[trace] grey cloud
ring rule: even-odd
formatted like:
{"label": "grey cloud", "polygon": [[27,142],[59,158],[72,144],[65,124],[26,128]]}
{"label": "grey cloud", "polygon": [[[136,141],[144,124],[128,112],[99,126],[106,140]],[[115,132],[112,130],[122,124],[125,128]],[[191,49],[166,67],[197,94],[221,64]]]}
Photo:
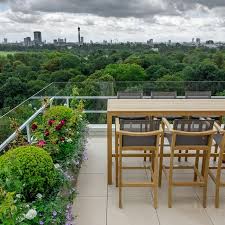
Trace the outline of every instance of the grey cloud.
{"label": "grey cloud", "polygon": [[22,11],[26,13],[29,11],[54,12],[82,13],[87,14],[91,14],[100,16],[105,17],[120,17],[124,18],[129,17],[133,17],[142,18],[157,14],[170,13],[175,13],[174,8],[169,4],[168,0],[133,0],[126,1],[116,0],[63,0],[65,1],[59,0],[51,0],[51,2],[44,0],[9,0],[11,7],[14,11]]}
{"label": "grey cloud", "polygon": [[8,18],[12,21],[14,22],[27,24],[28,23],[40,23],[42,19],[41,15],[37,14],[38,13],[34,14],[29,14],[19,13],[21,12],[14,13],[10,12],[9,14],[8,12]]}
{"label": "grey cloud", "polygon": [[221,7],[225,6],[225,1],[223,0],[168,0],[172,3],[170,4],[174,4],[179,10],[183,11],[193,9],[195,9],[197,4],[199,4],[203,6],[208,7],[210,9],[214,8]]}
{"label": "grey cloud", "polygon": [[[91,14],[104,17],[110,17],[125,18],[130,17],[143,18],[147,18],[156,15],[181,15],[184,11],[189,10],[194,10],[197,6],[197,4],[210,8],[220,7],[225,6],[225,0],[53,0],[49,1],[45,0],[8,0],[10,4],[12,10],[18,12],[18,11],[29,14],[33,12],[48,12],[52,13],[57,12],[62,12],[80,14]],[[5,0],[0,0],[1,1],[7,1]]]}
{"label": "grey cloud", "polygon": [[[18,11],[29,14],[33,12],[61,12],[81,14],[91,14],[104,17],[112,17],[125,18],[130,17],[143,18],[147,18],[156,15],[179,15],[183,12],[187,10],[194,10],[197,6],[197,4],[208,7],[209,9],[219,7],[225,6],[225,0],[53,0],[49,1],[45,0],[8,0],[11,7],[13,11],[19,12]],[[8,1],[6,0],[0,0],[0,2]]]}

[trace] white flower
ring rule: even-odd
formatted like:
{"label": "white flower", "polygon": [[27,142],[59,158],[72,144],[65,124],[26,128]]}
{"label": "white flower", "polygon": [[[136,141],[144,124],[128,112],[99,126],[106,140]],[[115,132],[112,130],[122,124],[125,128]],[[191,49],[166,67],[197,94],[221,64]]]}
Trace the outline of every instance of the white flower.
{"label": "white flower", "polygon": [[38,193],[36,197],[39,199],[42,199],[42,194]]}
{"label": "white flower", "polygon": [[18,222],[21,222],[25,219],[24,216],[21,216],[16,219]]}
{"label": "white flower", "polygon": [[73,139],[69,138],[68,137],[67,142],[71,143],[73,141],[71,140]]}
{"label": "white flower", "polygon": [[16,194],[16,198],[20,198],[19,199],[21,198],[21,194]]}
{"label": "white flower", "polygon": [[54,165],[56,169],[60,169],[61,166],[58,164],[54,164]]}
{"label": "white flower", "polygon": [[30,209],[27,213],[26,215],[25,213],[25,218],[29,220],[30,220],[34,219],[37,215],[37,211],[34,209]]}

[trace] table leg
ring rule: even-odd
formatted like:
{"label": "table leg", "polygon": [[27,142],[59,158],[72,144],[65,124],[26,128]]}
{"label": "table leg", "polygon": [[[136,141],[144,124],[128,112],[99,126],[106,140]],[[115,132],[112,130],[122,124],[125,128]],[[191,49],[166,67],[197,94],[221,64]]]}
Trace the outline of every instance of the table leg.
{"label": "table leg", "polygon": [[111,185],[112,183],[112,117],[108,112],[107,117],[107,158],[108,162],[107,160],[108,174],[108,185]]}

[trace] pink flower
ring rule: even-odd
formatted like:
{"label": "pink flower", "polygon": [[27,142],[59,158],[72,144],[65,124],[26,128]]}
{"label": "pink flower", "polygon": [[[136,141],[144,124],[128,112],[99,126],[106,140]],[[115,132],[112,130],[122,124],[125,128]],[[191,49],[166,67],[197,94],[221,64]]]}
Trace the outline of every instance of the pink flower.
{"label": "pink flower", "polygon": [[38,141],[38,144],[36,144],[40,147],[45,147],[43,146],[47,143],[43,140]]}
{"label": "pink flower", "polygon": [[49,120],[48,123],[49,126],[53,126],[51,125],[55,123],[55,120]]}
{"label": "pink flower", "polygon": [[31,129],[34,131],[39,127],[34,123],[33,125],[32,123]]}
{"label": "pink flower", "polygon": [[65,125],[66,121],[65,120],[61,120],[60,124],[63,125]]}

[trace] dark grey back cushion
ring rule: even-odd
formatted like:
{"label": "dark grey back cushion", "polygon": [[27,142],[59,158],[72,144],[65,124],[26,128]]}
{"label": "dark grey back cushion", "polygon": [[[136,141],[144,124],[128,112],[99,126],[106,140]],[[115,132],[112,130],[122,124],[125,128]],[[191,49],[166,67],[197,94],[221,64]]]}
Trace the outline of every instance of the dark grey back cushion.
{"label": "dark grey back cushion", "polygon": [[151,98],[154,99],[175,99],[177,96],[177,92],[153,92],[155,91],[151,92]]}
{"label": "dark grey back cushion", "polygon": [[142,99],[143,97],[143,92],[117,92],[117,98],[120,99]]}
{"label": "dark grey back cushion", "polygon": [[212,94],[211,95],[211,91],[186,91],[185,94],[185,98],[188,99],[210,99]]}
{"label": "dark grey back cushion", "polygon": [[[132,132],[148,132],[155,131],[159,130],[160,126],[160,120],[156,119],[140,120],[134,120],[120,119],[120,124],[121,130]],[[156,145],[156,136],[135,136],[123,135],[122,141],[122,145],[125,147],[132,146],[147,146],[147,147]]]}
{"label": "dark grey back cushion", "polygon": [[[175,119],[174,122],[173,129],[176,130],[190,132],[202,132],[212,130],[214,125],[214,120],[205,120],[187,119]],[[200,145],[204,146],[208,145],[209,137],[209,135],[199,136],[191,136],[177,135],[176,137],[176,141],[175,145]]]}

